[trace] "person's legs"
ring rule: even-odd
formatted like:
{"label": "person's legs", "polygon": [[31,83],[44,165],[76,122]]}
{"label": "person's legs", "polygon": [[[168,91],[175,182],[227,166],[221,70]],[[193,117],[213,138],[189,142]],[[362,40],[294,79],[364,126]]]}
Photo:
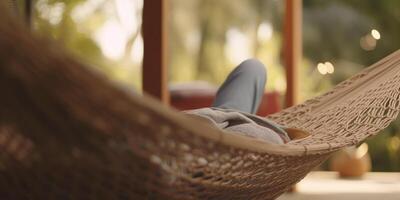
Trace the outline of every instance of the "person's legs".
{"label": "person's legs", "polygon": [[259,61],[255,59],[248,59],[235,68],[229,75],[218,91],[215,99],[213,105],[215,107],[233,109],[244,112],[255,114],[261,102],[265,87],[266,79],[266,69],[263,64]]}

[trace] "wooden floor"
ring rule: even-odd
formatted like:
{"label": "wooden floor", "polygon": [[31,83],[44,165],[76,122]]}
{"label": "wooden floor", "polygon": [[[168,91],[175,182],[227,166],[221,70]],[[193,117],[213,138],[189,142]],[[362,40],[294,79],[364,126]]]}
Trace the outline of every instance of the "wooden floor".
{"label": "wooden floor", "polygon": [[333,172],[312,172],[296,186],[297,192],[283,195],[277,200],[400,200],[400,173],[369,173],[361,179],[344,179],[338,178],[337,174]]}

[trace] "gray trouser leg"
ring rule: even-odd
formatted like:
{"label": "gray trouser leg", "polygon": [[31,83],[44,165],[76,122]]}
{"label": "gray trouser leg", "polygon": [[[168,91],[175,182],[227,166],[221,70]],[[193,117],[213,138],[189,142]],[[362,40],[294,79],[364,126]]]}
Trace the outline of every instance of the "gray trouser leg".
{"label": "gray trouser leg", "polygon": [[213,107],[226,108],[254,114],[257,112],[258,108],[263,96],[266,82],[266,69],[263,64],[259,61],[255,59],[250,59],[243,62],[232,71],[217,92],[216,99],[214,100]]}

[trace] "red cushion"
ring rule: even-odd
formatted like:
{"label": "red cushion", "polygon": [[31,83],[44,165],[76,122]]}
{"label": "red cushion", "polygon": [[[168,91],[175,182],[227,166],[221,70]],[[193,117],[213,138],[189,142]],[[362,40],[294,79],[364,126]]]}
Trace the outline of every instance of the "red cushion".
{"label": "red cushion", "polygon": [[[215,91],[202,92],[180,91],[175,90],[171,92],[171,105],[179,110],[187,110],[201,108],[206,107],[210,107],[214,99],[215,95]],[[265,116],[279,111],[281,107],[279,100],[279,92],[268,92],[263,95],[263,99],[258,110],[257,115],[261,116]]]}

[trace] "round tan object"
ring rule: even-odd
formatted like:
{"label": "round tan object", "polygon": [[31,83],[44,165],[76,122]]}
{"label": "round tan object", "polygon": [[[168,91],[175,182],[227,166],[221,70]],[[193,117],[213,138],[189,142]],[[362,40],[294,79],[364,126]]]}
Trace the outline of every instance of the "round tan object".
{"label": "round tan object", "polygon": [[365,143],[358,148],[350,147],[342,150],[332,157],[330,165],[330,169],[338,172],[341,177],[361,177],[367,172],[371,170],[371,161],[370,157],[368,153],[368,147]]}

